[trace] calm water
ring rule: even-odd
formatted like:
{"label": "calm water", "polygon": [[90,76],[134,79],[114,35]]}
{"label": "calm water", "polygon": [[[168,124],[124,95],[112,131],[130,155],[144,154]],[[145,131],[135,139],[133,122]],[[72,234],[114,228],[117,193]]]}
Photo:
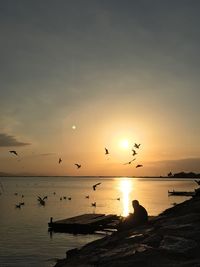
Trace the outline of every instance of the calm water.
{"label": "calm water", "polygon": [[[99,213],[125,215],[132,211],[131,204],[131,199],[138,199],[143,206],[148,210],[149,215],[156,215],[172,205],[174,202],[179,203],[185,200],[185,197],[168,197],[168,190],[183,190],[190,191],[197,187],[194,181],[185,179],[177,180],[170,179],[130,178],[101,178],[95,177],[91,178],[79,177],[13,177],[5,178],[1,177],[0,180],[4,189],[0,188],[0,212],[1,216],[0,225],[0,267],[49,267],[55,265],[55,258],[64,258],[66,250],[76,247],[80,247],[86,243],[101,237],[96,235],[79,235],[61,234],[55,233],[51,238],[48,232],[48,226],[49,218],[52,217],[56,220],[65,218],[85,213]],[[45,206],[38,205],[37,198],[40,194],[41,197],[48,195],[48,199]],[[15,204],[22,201],[26,204],[19,209],[15,208]],[[93,192],[92,185],[98,182],[102,183]],[[71,197],[71,200],[59,200],[64,196]],[[90,205],[96,200],[97,205],[96,209]],[[86,194],[90,196],[90,199],[85,198]],[[120,202],[116,199],[120,197]],[[22,199],[22,193],[25,197]]]}

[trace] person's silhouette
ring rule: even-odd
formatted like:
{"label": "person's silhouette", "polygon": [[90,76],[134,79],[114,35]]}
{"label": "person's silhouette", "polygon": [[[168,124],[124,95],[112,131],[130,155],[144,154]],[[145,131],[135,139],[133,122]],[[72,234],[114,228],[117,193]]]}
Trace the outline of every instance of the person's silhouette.
{"label": "person's silhouette", "polygon": [[133,199],[132,204],[134,211],[134,213],[130,213],[120,224],[119,223],[118,230],[124,230],[129,229],[133,227],[141,225],[147,222],[148,220],[148,214],[145,208],[141,205],[140,205],[138,200],[134,200]]}

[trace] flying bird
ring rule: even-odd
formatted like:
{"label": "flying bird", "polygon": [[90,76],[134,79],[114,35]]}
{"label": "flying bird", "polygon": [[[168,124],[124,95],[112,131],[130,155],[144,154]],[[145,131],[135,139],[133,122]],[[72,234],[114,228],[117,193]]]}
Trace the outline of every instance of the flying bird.
{"label": "flying bird", "polygon": [[135,160],[137,159],[134,159],[126,163],[123,164],[125,165],[130,164]]}
{"label": "flying bird", "polygon": [[92,186],[94,191],[95,191],[97,186],[101,184],[101,183],[102,182],[98,183]]}
{"label": "flying bird", "polygon": [[137,155],[136,151],[133,149],[132,148],[133,155],[132,153],[133,156]]}
{"label": "flying bird", "polygon": [[143,167],[143,165],[139,164],[136,166],[136,168]]}
{"label": "flying bird", "polygon": [[108,155],[109,153],[108,149],[106,147],[105,149],[105,155]]}
{"label": "flying bird", "polygon": [[139,148],[141,144],[139,144],[135,143],[134,146],[135,148],[139,149]]}
{"label": "flying bird", "polygon": [[17,157],[18,155],[18,153],[14,150],[8,152],[15,154]]}
{"label": "flying bird", "polygon": [[58,163],[60,164],[62,161],[62,159],[60,157]]}
{"label": "flying bird", "polygon": [[94,203],[91,203],[91,206],[96,207],[96,202],[92,202]]}
{"label": "flying bird", "polygon": [[37,200],[39,201],[40,205],[44,206],[45,204],[45,200],[43,199],[46,199],[46,196],[42,198],[41,198],[39,195]]}
{"label": "flying bird", "polygon": [[75,166],[76,164],[77,168],[78,170],[81,166],[81,165],[76,163]]}

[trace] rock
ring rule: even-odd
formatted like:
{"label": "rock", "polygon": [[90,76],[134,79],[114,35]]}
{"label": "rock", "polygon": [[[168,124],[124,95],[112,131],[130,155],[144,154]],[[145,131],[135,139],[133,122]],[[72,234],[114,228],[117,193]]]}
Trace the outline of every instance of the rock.
{"label": "rock", "polygon": [[168,251],[172,253],[185,254],[187,253],[188,255],[193,249],[194,251],[197,247],[197,243],[195,241],[186,239],[181,237],[169,236],[164,236],[164,237],[161,243],[160,248]]}
{"label": "rock", "polygon": [[67,258],[55,267],[89,267],[93,266],[104,267],[119,267],[123,266],[130,267],[162,267],[192,267],[190,266],[200,267],[200,198],[193,198],[167,210],[147,223],[146,225],[126,231],[117,232],[89,244],[78,250],[71,250]]}

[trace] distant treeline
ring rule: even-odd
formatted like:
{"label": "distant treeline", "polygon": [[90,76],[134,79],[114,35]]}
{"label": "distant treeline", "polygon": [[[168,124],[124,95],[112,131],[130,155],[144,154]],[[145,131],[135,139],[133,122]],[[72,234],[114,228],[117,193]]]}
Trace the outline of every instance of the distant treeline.
{"label": "distant treeline", "polygon": [[200,173],[198,174],[197,174],[193,172],[185,173],[187,172],[178,172],[180,173],[176,173],[171,176],[171,177],[178,178],[200,178]]}

